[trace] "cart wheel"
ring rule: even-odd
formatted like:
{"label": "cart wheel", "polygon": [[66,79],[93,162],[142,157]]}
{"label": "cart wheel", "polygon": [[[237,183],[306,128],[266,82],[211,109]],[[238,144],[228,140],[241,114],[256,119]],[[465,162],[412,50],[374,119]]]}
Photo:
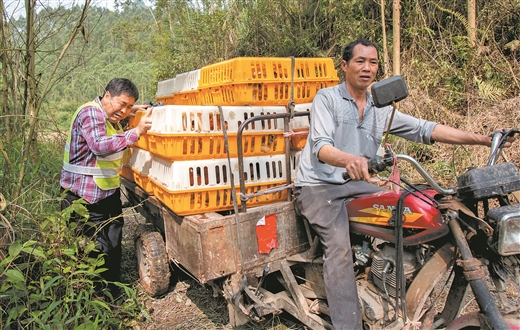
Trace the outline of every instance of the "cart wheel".
{"label": "cart wheel", "polygon": [[138,269],[140,278],[140,282],[145,292],[151,296],[158,296],[168,291],[170,279],[169,262],[164,241],[160,233],[154,230],[153,226],[145,225],[140,225],[138,229],[135,243]]}

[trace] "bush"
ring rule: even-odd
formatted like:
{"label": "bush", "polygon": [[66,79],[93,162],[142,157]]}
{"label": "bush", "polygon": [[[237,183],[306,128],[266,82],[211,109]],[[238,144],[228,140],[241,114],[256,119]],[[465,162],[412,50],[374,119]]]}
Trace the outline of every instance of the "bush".
{"label": "bush", "polygon": [[5,327],[31,329],[87,329],[126,328],[128,324],[139,312],[134,288],[121,283],[114,283],[125,292],[119,300],[113,301],[111,295],[99,297],[95,289],[96,283],[106,286],[108,283],[100,278],[99,274],[105,270],[103,256],[89,257],[90,252],[95,251],[95,242],[87,238],[76,236],[75,224],[67,225],[70,214],[74,211],[82,215],[88,222],[88,213],[82,202],[76,202],[68,208],[53,215],[47,216],[39,222],[39,237],[22,242],[18,240],[9,246],[8,254],[0,263],[0,276],[2,280],[0,290],[0,323]]}

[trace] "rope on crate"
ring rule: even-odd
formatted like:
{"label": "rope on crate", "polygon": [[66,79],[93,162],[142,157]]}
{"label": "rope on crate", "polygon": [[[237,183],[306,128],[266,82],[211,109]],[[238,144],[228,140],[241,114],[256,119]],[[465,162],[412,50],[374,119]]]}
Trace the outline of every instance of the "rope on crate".
{"label": "rope on crate", "polygon": [[295,132],[294,131],[284,132],[284,137],[290,137],[296,135],[307,135],[309,133],[306,129],[305,131],[301,131]]}
{"label": "rope on crate", "polygon": [[291,120],[294,116],[295,107],[294,96],[294,78],[295,64],[295,60],[294,56],[291,56],[291,82],[290,95],[290,99],[287,105],[290,114],[290,118]]}
{"label": "rope on crate", "polygon": [[292,183],[290,184],[286,184],[280,185],[270,188],[263,190],[258,191],[255,193],[250,194],[246,194],[240,193],[240,197],[241,201],[246,201],[252,198],[259,196],[279,192],[277,191],[282,191],[290,188],[290,189],[294,188],[294,184]]}

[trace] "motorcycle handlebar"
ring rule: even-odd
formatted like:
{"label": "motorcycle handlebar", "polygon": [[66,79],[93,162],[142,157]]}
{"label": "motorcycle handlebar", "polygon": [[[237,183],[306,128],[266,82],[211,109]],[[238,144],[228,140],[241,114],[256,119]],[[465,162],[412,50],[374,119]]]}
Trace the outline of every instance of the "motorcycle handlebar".
{"label": "motorcycle handlebar", "polygon": [[487,166],[490,166],[494,164],[508,140],[508,138],[517,134],[520,134],[520,128],[510,129],[511,130],[504,129],[500,131],[494,132],[492,136],[492,143],[490,149],[490,154]]}
{"label": "motorcycle handlebar", "polygon": [[[520,128],[514,128],[516,129],[505,130],[507,129],[495,132],[492,137],[492,143],[490,153],[490,157],[488,162],[488,166],[493,165],[498,157],[502,149],[508,141],[508,137],[510,137],[520,133]],[[445,189],[440,186],[426,171],[415,159],[407,155],[401,154],[396,154],[395,157],[399,160],[404,160],[410,163],[426,181],[430,184],[433,189],[442,194],[449,195],[454,195],[457,191],[456,187]],[[387,152],[384,157],[379,156],[377,155],[368,160],[369,173],[376,174],[384,170],[388,167],[393,165],[393,153]],[[343,179],[347,180],[350,178],[347,172],[342,173]]]}
{"label": "motorcycle handlebar", "polygon": [[[401,154],[395,154],[396,158],[399,160],[403,160],[409,162],[428,183],[430,184],[433,189],[442,194],[449,195],[454,195],[456,192],[456,188],[443,189],[426,171],[415,159],[407,155]],[[388,167],[393,165],[393,154],[387,153],[385,157],[377,156],[372,157],[368,162],[369,166],[369,173],[376,173],[380,172],[384,170]],[[350,179],[346,171],[342,175],[345,180]]]}
{"label": "motorcycle handlebar", "polygon": [[[373,157],[368,160],[368,170],[370,174],[376,174],[380,172],[385,170],[388,167],[393,165],[393,155],[391,152],[387,152],[384,156],[384,157],[377,155]],[[350,178],[347,172],[343,172],[342,176],[344,180],[346,180],[350,179]]]}

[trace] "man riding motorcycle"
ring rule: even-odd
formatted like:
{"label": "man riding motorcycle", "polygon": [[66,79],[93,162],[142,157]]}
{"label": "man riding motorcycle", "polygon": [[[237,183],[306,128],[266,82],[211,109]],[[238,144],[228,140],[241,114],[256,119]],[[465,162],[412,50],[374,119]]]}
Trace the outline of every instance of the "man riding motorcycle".
{"label": "man riding motorcycle", "polygon": [[[438,142],[453,144],[480,145],[491,146],[491,136],[466,132],[440,124],[413,117],[396,111],[392,116],[392,107],[376,108],[368,89],[374,80],[378,69],[378,50],[375,44],[365,39],[358,39],[345,46],[341,67],[345,74],[345,83],[329,88],[321,89],[314,98],[310,114],[311,118],[308,139],[300,157],[300,163],[295,182],[296,211],[307,219],[320,238],[323,248],[323,273],[330,314],[335,329],[362,329],[362,319],[357,294],[349,232],[348,214],[345,205],[346,200],[379,191],[384,189],[369,183],[368,159],[376,155],[384,133],[392,117],[390,133],[412,141],[427,144]],[[345,180],[342,174],[346,171],[350,179]],[[510,137],[509,144],[514,140]]]}

